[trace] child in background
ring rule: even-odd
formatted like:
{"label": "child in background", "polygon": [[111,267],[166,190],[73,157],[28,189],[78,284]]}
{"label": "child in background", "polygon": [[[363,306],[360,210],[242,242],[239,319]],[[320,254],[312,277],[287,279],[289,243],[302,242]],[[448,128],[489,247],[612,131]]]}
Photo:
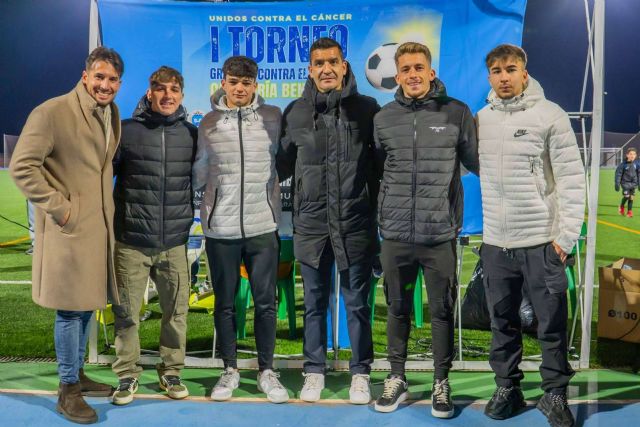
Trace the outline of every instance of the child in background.
{"label": "child in background", "polygon": [[640,183],[640,174],[638,170],[640,166],[637,162],[637,150],[631,146],[626,152],[625,160],[617,167],[615,175],[615,190],[619,192],[622,187],[623,197],[619,206],[619,214],[625,216],[625,203],[627,203],[627,217],[631,218],[633,215],[632,211],[635,192],[636,187],[638,187]]}

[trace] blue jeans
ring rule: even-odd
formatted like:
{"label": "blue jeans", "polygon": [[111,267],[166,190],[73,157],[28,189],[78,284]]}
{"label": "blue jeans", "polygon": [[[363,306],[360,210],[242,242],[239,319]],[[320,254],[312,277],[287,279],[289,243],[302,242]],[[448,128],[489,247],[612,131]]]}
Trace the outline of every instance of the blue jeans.
{"label": "blue jeans", "polygon": [[64,384],[74,384],[79,382],[79,370],[83,368],[88,335],[88,327],[93,311],[71,311],[57,310],[54,328],[54,337],[60,382]]}

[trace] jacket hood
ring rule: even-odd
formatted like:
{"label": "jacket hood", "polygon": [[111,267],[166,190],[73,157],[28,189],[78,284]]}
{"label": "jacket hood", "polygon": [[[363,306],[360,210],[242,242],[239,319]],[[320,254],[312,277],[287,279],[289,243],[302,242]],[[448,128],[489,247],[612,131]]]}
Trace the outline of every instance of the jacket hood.
{"label": "jacket hood", "polygon": [[492,109],[496,109],[502,111],[521,111],[531,108],[540,101],[545,99],[544,91],[538,82],[534,78],[529,75],[528,83],[526,88],[521,94],[510,99],[502,99],[498,97],[495,91],[491,89],[487,98],[486,102],[490,105]]}
{"label": "jacket hood", "polygon": [[[227,106],[226,101],[226,95],[223,89],[219,88],[210,98],[212,110],[218,110],[224,112],[233,112],[237,113],[238,108],[231,108]],[[244,111],[254,111],[261,106],[265,104],[265,100],[256,92],[255,93],[253,99],[250,104],[240,108]]]}
{"label": "jacket hood", "polygon": [[405,96],[403,90],[401,86],[398,87],[394,96],[395,100],[402,105],[409,106],[415,103],[417,105],[423,105],[433,100],[437,100],[447,98],[446,88],[443,82],[436,77],[431,83],[429,91],[425,97],[417,99],[413,98],[409,98]]}
{"label": "jacket hood", "polygon": [[165,116],[156,112],[151,109],[151,105],[145,94],[143,95],[136,107],[132,116],[133,119],[140,122],[148,122],[169,125],[181,120],[185,120],[187,116],[186,110],[181,104],[174,113],[169,116]]}
{"label": "jacket hood", "polygon": [[[333,90],[326,93],[326,103],[328,107],[338,105],[340,100],[347,98],[358,93],[356,81],[350,65],[351,64],[347,63],[347,70],[343,79],[343,85],[341,90]],[[310,75],[305,84],[302,97],[305,100],[315,107],[319,94],[322,94],[318,90],[313,80]]]}

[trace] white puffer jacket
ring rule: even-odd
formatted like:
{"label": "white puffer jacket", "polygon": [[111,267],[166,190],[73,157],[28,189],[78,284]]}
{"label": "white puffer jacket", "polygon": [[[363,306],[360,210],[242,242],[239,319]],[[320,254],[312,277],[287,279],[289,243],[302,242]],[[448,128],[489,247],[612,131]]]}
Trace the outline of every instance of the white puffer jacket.
{"label": "white puffer jacket", "polygon": [[253,102],[245,107],[231,109],[227,107],[223,90],[219,90],[211,97],[212,109],[202,120],[199,127],[197,156],[193,169],[193,188],[199,188],[207,183],[200,211],[204,236],[220,239],[234,239],[251,237],[275,231],[281,213],[280,189],[275,168],[275,156],[277,149],[281,123],[281,111],[277,106],[264,105],[264,100],[256,93]]}
{"label": "white puffer jacket", "polygon": [[529,76],[528,86],[522,94],[509,100],[499,99],[493,90],[489,93],[488,104],[478,113],[480,170],[484,221],[483,241],[488,244],[506,248],[522,248],[555,241],[565,253],[570,253],[578,238],[584,218],[585,190],[584,168],[574,134],[567,115],[558,105],[547,100],[539,83]]}

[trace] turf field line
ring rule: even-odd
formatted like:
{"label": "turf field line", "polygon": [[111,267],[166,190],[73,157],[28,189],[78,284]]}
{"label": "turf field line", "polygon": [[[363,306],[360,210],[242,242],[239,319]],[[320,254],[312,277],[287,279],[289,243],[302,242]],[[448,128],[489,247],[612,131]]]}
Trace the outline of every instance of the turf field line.
{"label": "turf field line", "polygon": [[601,224],[625,231],[640,235],[640,231],[629,228],[612,223],[602,220],[598,219],[597,222]]}
{"label": "turf field line", "polygon": [[[227,403],[272,403],[266,398],[235,397],[223,402],[218,402],[212,401],[208,396],[190,396],[181,400],[214,404]],[[600,404],[623,405],[640,403],[640,399],[568,399],[568,403],[572,405],[587,404]],[[320,406],[331,406],[339,404],[352,405],[348,399],[321,399],[320,401],[313,403],[306,402],[302,400],[293,398],[295,399],[289,399],[288,404],[294,404]],[[45,390],[0,389],[0,393],[9,394],[32,395],[57,395],[57,391]],[[136,393],[134,399],[153,400],[172,400],[165,394],[142,394]],[[490,401],[487,399],[454,399],[454,403],[461,405],[485,405]],[[411,404],[426,405],[431,405],[431,399],[413,399],[409,398],[405,401]],[[527,406],[536,406],[537,400],[525,400]],[[373,399],[370,404],[375,403]]]}
{"label": "turf field line", "polygon": [[6,281],[0,280],[0,284],[32,284],[32,282],[30,281],[14,281],[10,280]]}
{"label": "turf field line", "polygon": [[29,236],[25,236],[18,239],[13,240],[5,242],[0,242],[0,247],[6,247],[14,245],[20,243],[30,240],[30,238]]}

